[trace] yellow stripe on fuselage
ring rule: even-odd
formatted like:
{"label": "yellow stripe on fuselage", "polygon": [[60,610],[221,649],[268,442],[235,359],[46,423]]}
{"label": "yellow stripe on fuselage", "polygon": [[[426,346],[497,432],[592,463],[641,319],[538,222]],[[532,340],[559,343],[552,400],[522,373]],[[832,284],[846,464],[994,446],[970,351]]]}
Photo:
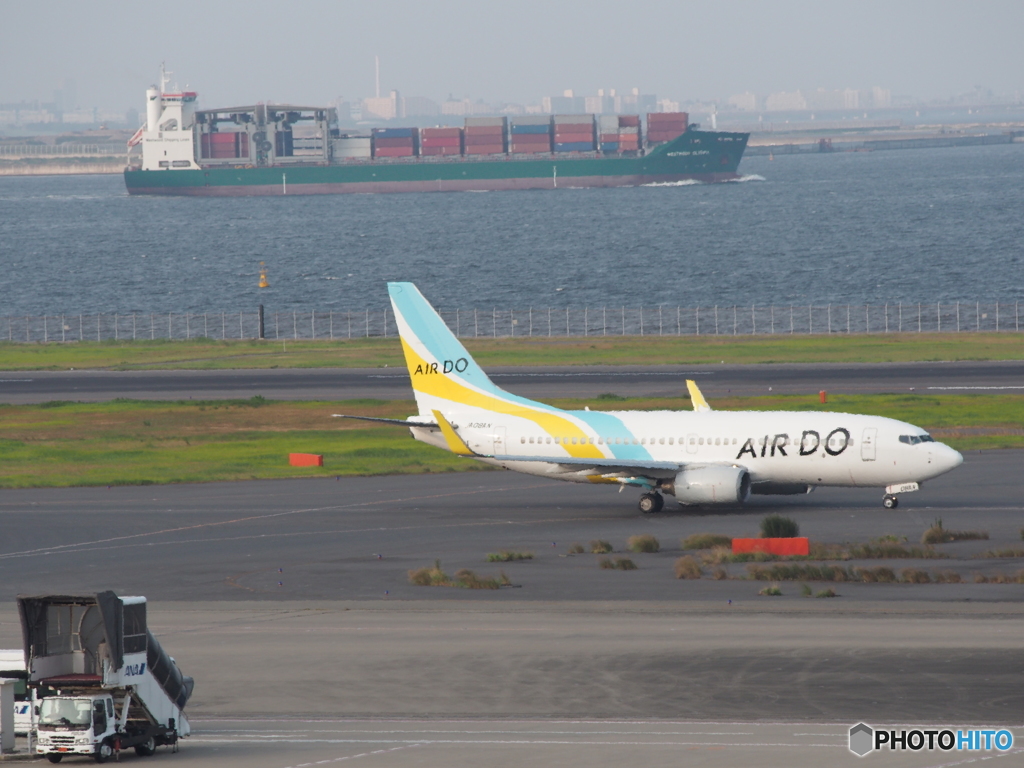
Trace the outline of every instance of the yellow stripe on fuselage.
{"label": "yellow stripe on fuselage", "polygon": [[[430,364],[419,356],[403,338],[402,343],[414,390],[455,403],[532,421],[549,435],[585,441],[591,438],[580,427],[565,417],[478,392],[443,374],[415,374],[416,366],[423,366],[420,370],[430,370]],[[562,446],[570,456],[578,458],[604,458],[604,454],[595,446],[585,442],[575,445],[562,442]]]}

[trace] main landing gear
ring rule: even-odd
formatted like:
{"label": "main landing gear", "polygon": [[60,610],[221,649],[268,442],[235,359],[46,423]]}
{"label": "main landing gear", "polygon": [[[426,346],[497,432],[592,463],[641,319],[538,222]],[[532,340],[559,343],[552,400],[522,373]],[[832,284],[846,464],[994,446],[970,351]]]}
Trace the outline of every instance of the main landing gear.
{"label": "main landing gear", "polygon": [[641,512],[645,513],[655,513],[661,511],[664,505],[664,499],[659,493],[653,492],[651,493],[645,493],[640,497],[638,505]]}
{"label": "main landing gear", "polygon": [[898,499],[896,495],[890,494],[885,494],[882,501],[883,505],[886,509],[894,509],[898,507]]}

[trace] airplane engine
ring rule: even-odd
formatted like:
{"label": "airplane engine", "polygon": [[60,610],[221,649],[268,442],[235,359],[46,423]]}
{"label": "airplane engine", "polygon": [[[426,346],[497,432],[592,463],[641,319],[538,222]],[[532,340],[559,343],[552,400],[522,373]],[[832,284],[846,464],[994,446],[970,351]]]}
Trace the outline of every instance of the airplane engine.
{"label": "airplane engine", "polygon": [[681,504],[736,503],[742,503],[748,498],[751,488],[751,479],[746,469],[740,467],[724,466],[705,466],[684,469],[676,475],[671,492]]}

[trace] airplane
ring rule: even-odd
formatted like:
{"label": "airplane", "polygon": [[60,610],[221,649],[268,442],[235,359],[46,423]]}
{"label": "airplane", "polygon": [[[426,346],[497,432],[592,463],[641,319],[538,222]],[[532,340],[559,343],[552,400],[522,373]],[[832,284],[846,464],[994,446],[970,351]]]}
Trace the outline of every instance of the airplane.
{"label": "airplane", "polygon": [[527,474],[580,483],[599,483],[640,488],[639,509],[646,514],[661,511],[667,496],[684,505],[742,504],[752,495],[806,494],[818,487],[884,487],[883,505],[890,510],[898,506],[898,495],[919,490],[923,482],[955,469],[964,461],[961,454],[914,425],[884,417],[831,412],[713,411],[694,382],[687,380],[693,411],[618,411],[564,410],[507,392],[492,382],[412,282],[389,282],[388,288],[419,413],[404,420],[335,415],[408,427],[415,439],[465,458]]}

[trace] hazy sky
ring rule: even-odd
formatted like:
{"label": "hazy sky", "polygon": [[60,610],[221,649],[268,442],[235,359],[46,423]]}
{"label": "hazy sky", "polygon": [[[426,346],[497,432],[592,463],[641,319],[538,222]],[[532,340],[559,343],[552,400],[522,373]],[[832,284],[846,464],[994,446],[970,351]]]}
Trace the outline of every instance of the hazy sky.
{"label": "hazy sky", "polygon": [[711,99],[749,90],[761,95],[780,90],[881,86],[920,98],[947,97],[979,85],[1001,92],[1024,91],[1024,0],[898,0],[715,2],[510,0],[501,4],[466,0],[372,0],[360,2],[178,0],[167,2],[56,2],[0,2],[0,102],[50,99],[65,77],[76,80],[79,105],[123,109],[144,107],[144,89],[155,80],[162,59],[177,81],[200,92],[200,104],[209,107],[265,100],[322,104],[340,95],[350,99],[373,95],[373,55],[380,54],[382,91],[396,87],[406,95],[532,102],[570,87],[583,95],[601,88],[639,88],[666,97]]}

